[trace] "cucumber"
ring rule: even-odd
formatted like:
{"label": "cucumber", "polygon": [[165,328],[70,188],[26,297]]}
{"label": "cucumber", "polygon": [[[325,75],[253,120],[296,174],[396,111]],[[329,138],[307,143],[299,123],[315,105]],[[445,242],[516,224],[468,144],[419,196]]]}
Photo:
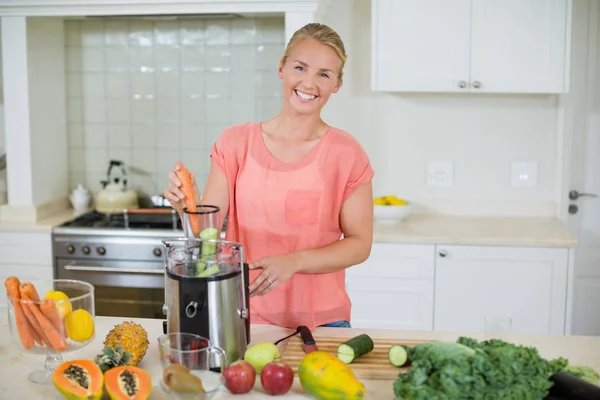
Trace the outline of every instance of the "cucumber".
{"label": "cucumber", "polygon": [[352,363],[356,358],[360,357],[369,353],[374,349],[374,343],[372,339],[366,334],[361,334],[346,341],[338,346],[337,352],[337,356],[343,363],[348,364]]}
{"label": "cucumber", "polygon": [[390,362],[393,366],[400,367],[406,364],[408,359],[408,355],[407,351],[405,347],[401,345],[392,345],[389,349],[388,354],[388,358]]}
{"label": "cucumber", "polygon": [[207,268],[203,270],[203,271],[196,275],[198,277],[208,277],[216,274],[220,272],[218,265],[214,265],[212,266]]}

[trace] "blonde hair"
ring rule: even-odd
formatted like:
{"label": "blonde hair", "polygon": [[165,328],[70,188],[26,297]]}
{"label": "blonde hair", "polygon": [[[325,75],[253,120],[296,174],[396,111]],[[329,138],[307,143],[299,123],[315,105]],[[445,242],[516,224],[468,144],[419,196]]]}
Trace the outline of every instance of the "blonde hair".
{"label": "blonde hair", "polygon": [[318,23],[309,23],[296,31],[292,36],[289,41],[280,62],[280,66],[284,65],[295,44],[304,39],[311,38],[316,40],[323,44],[328,46],[334,50],[340,61],[340,65],[338,73],[338,79],[340,86],[342,82],[343,70],[347,57],[347,55],[343,41],[336,31],[326,25]]}

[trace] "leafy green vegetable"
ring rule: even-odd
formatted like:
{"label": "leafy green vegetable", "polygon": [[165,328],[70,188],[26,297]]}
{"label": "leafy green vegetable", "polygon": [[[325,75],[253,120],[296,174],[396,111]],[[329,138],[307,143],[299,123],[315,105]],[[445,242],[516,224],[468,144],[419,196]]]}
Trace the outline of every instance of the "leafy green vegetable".
{"label": "leafy green vegetable", "polygon": [[471,338],[461,337],[455,342],[433,342],[421,344],[407,349],[412,365],[405,374],[400,374],[394,384],[394,392],[396,400],[460,400],[464,399],[485,400],[489,399],[500,400],[518,399],[525,400],[541,400],[547,395],[552,384],[549,378],[555,373],[567,367],[567,360],[563,358],[547,361],[540,356],[536,348],[518,345],[495,339],[481,342]]}
{"label": "leafy green vegetable", "polygon": [[596,371],[589,367],[585,366],[567,366],[563,371],[592,384],[598,385],[600,382],[600,375]]}

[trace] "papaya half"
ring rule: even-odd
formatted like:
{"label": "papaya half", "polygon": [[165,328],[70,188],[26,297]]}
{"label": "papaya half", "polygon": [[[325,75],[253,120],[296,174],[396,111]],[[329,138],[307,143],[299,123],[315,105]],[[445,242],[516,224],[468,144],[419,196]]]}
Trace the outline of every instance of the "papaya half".
{"label": "papaya half", "polygon": [[100,400],[103,394],[104,377],[98,365],[92,360],[74,360],[64,362],[57,367],[53,372],[52,377],[53,384],[64,397],[73,400]]}
{"label": "papaya half", "polygon": [[307,354],[300,363],[298,369],[298,375],[302,388],[309,394],[321,400],[361,400],[365,398],[366,394],[366,389],[363,383],[357,379],[351,368],[336,357],[324,351],[314,351]]}
{"label": "papaya half", "polygon": [[104,376],[105,386],[111,400],[146,400],[150,395],[152,388],[152,383],[150,375],[144,369],[128,365],[113,368],[105,372]]}

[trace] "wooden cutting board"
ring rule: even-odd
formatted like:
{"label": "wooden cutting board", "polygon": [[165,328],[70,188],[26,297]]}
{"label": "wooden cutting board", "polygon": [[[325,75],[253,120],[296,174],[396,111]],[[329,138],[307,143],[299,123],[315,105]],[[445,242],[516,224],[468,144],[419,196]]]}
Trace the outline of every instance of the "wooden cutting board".
{"label": "wooden cutting board", "polygon": [[[369,354],[360,357],[354,360],[349,366],[353,371],[357,378],[361,379],[378,380],[395,380],[399,373],[406,373],[407,367],[400,368],[392,366],[388,359],[388,351],[391,345],[400,344],[408,347],[431,341],[424,340],[373,338],[374,348]],[[305,356],[300,336],[295,336],[289,339],[283,355],[282,360],[290,365],[296,374],[299,364]],[[349,338],[335,337],[324,337],[314,336],[314,339],[320,351],[325,351],[335,356],[337,353],[337,346]]]}

